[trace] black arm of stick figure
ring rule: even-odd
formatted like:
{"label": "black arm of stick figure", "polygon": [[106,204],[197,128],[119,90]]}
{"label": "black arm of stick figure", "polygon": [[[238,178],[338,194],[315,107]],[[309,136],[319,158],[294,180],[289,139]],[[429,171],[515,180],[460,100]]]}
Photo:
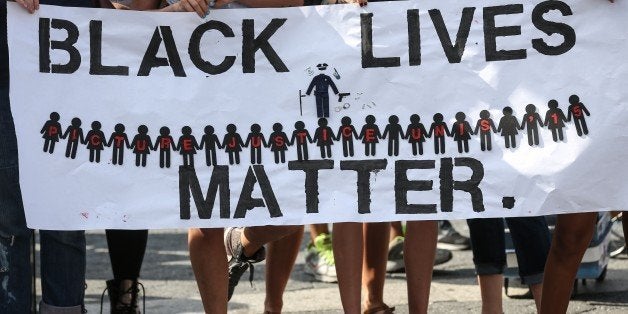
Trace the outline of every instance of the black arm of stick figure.
{"label": "black arm of stick figure", "polygon": [[317,80],[318,80],[318,76],[315,76],[312,80],[306,92],[306,95],[310,95],[315,85]]}
{"label": "black arm of stick figure", "polygon": [[314,141],[310,135],[309,132],[306,131],[306,136],[309,141],[309,143],[314,143]]}
{"label": "black arm of stick figure", "polygon": [[388,124],[385,128],[384,132],[383,133],[380,138],[382,139],[386,139],[386,137],[390,134],[388,133],[392,133],[390,131],[390,127]]}
{"label": "black arm of stick figure", "polygon": [[172,137],[173,136],[169,136],[170,143],[172,144],[172,150],[174,151],[178,151],[180,148],[180,146],[177,146],[177,144]]}
{"label": "black arm of stick figure", "polygon": [[[249,134],[244,144],[240,145],[247,148],[251,140],[252,136],[253,135]],[[242,139],[237,140],[240,142],[241,140]]]}
{"label": "black arm of stick figure", "polygon": [[194,146],[197,150],[201,150],[202,149],[197,141],[195,137],[192,137],[193,144]]}
{"label": "black arm of stick figure", "polygon": [[567,121],[568,122],[570,122],[572,118],[572,106],[569,106],[568,110]]}
{"label": "black arm of stick figure", "polygon": [[499,124],[498,125],[496,134],[497,133],[498,133],[502,131],[502,126],[504,118],[502,117],[500,120]]}
{"label": "black arm of stick figure", "polygon": [[114,135],[112,134],[110,138],[106,144],[104,144],[108,147],[111,147],[112,144],[114,139]]}
{"label": "black arm of stick figure", "polygon": [[432,138],[431,137],[435,128],[435,123],[432,123],[432,124],[429,131],[427,135],[428,138]]}
{"label": "black arm of stick figure", "polygon": [[518,124],[518,120],[515,119],[516,123],[517,129],[524,130],[526,125],[527,115],[524,115],[523,119],[522,120],[521,125]]}
{"label": "black arm of stick figure", "polygon": [[221,143],[216,135],[214,134],[212,137],[214,138],[212,139],[216,145],[219,149],[223,149],[224,147]]}
{"label": "black arm of stick figure", "polygon": [[40,132],[40,134],[44,134],[46,130],[48,127],[48,123],[46,122],[42,128]]}
{"label": "black arm of stick figure", "polygon": [[126,134],[124,134],[124,140],[126,144],[126,147],[129,149],[133,148],[131,144],[128,139],[128,138]]}
{"label": "black arm of stick figure", "polygon": [[590,116],[590,113],[583,103],[580,103],[580,104],[582,107],[582,111],[584,111],[584,113],[588,116]]}
{"label": "black arm of stick figure", "polygon": [[483,120],[478,120],[474,131],[471,133],[475,135],[478,134],[479,130],[481,126],[481,121]]}
{"label": "black arm of stick figure", "polygon": [[541,128],[543,127],[543,123],[541,118],[539,114],[537,113],[534,114],[536,120]]}
{"label": "black arm of stick figure", "polygon": [[443,123],[443,126],[445,130],[446,134],[448,137],[452,137],[453,136],[452,131],[454,130],[450,131],[449,129],[447,125],[448,124]]}
{"label": "black arm of stick figure", "polygon": [[87,144],[87,142],[83,134],[83,133],[82,129],[79,129],[79,143],[86,144]]}
{"label": "black arm of stick figure", "polygon": [[155,151],[159,148],[159,147],[158,143],[159,144],[162,138],[162,136],[158,136],[156,139],[156,140],[153,146],[149,146],[149,149]]}
{"label": "black arm of stick figure", "polygon": [[465,121],[464,124],[464,128],[465,126],[466,131],[472,135],[474,135],[474,132],[471,126],[468,122],[469,121]]}
{"label": "black arm of stick figure", "polygon": [[[200,141],[200,145],[196,148],[198,148],[198,150],[202,150],[205,145],[206,141],[209,141],[209,137],[208,139],[207,135],[203,135]],[[207,146],[209,146],[208,144]]]}
{"label": "black arm of stick figure", "polygon": [[335,84],[331,78],[329,78],[329,82],[331,87],[335,95],[339,94],[339,92]]}
{"label": "black arm of stick figure", "polygon": [[238,133],[236,136],[237,136],[238,144],[241,146],[248,147],[246,146],[245,146],[241,137]]}
{"label": "black arm of stick figure", "polygon": [[270,147],[270,143],[267,142],[263,134],[261,136],[260,134],[261,140],[263,147],[267,148]]}
{"label": "black arm of stick figure", "polygon": [[492,119],[489,119],[489,123],[494,133],[496,133],[499,131],[496,128]]}
{"label": "black arm of stick figure", "polygon": [[61,137],[62,139],[66,139],[71,130],[71,129],[72,128],[68,127]]}

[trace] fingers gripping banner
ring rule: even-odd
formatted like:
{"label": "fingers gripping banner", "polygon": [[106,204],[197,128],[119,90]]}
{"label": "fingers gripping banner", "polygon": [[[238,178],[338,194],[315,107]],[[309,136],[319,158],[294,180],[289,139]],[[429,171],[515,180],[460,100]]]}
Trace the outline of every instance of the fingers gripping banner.
{"label": "fingers gripping banner", "polygon": [[625,56],[628,45],[628,2],[570,1],[530,1],[402,2],[369,4],[366,8],[348,5],[276,9],[214,10],[204,20],[195,15],[45,7],[32,16],[10,3],[8,13],[12,109],[18,136],[21,183],[29,227],[49,229],[211,227],[242,225],[291,224],[355,221],[425,220],[536,215],[621,208],[628,200],[628,171],[623,159],[628,143],[623,127],[628,119],[628,67]]}

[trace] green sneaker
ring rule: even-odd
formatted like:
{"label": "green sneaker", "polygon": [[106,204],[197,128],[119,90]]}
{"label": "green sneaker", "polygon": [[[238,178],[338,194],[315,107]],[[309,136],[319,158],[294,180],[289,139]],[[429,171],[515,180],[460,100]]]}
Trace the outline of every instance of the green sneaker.
{"label": "green sneaker", "polygon": [[315,280],[330,283],[337,282],[335,263],[333,252],[331,235],[327,234],[321,234],[314,239],[314,244],[308,245],[307,252],[305,259],[305,266],[304,271],[305,273],[313,276]]}

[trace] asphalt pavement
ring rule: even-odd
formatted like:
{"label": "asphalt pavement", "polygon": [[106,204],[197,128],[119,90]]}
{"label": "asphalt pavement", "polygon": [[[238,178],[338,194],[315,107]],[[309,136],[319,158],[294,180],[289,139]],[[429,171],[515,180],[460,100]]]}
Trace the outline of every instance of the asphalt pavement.
{"label": "asphalt pavement", "polygon": [[[141,281],[146,288],[146,313],[203,313],[203,308],[190,265],[185,230],[152,230],[149,235],[148,245],[142,271]],[[430,298],[429,313],[481,313],[480,292],[475,279],[471,251],[454,251],[452,261],[435,267]],[[579,282],[578,292],[570,304],[568,313],[628,313],[628,255],[624,254],[621,258],[611,259],[605,281],[588,280],[584,286]],[[284,313],[342,313],[337,284],[319,283],[303,272],[304,267],[305,245],[303,244],[284,296]],[[101,296],[105,286],[105,281],[112,277],[104,231],[89,231],[87,235],[87,277],[86,306],[89,313],[99,313]],[[253,288],[246,282],[247,274],[237,288],[229,306],[229,313],[262,313],[265,291],[263,278],[265,263],[256,264]],[[387,275],[385,290],[385,303],[396,308],[396,313],[408,313],[405,273]],[[504,313],[535,313],[534,301],[524,297],[528,289],[517,284],[511,280],[509,296],[503,295]],[[108,308],[107,299],[105,295],[105,314]],[[310,238],[306,232],[304,243]]]}

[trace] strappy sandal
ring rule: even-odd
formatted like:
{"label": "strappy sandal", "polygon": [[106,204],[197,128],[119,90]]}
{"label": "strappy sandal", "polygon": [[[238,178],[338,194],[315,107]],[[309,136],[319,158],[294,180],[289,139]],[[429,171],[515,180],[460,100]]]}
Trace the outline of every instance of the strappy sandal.
{"label": "strappy sandal", "polygon": [[385,304],[383,304],[383,305],[365,310],[363,313],[366,314],[393,314],[395,309],[394,307],[390,307]]}

